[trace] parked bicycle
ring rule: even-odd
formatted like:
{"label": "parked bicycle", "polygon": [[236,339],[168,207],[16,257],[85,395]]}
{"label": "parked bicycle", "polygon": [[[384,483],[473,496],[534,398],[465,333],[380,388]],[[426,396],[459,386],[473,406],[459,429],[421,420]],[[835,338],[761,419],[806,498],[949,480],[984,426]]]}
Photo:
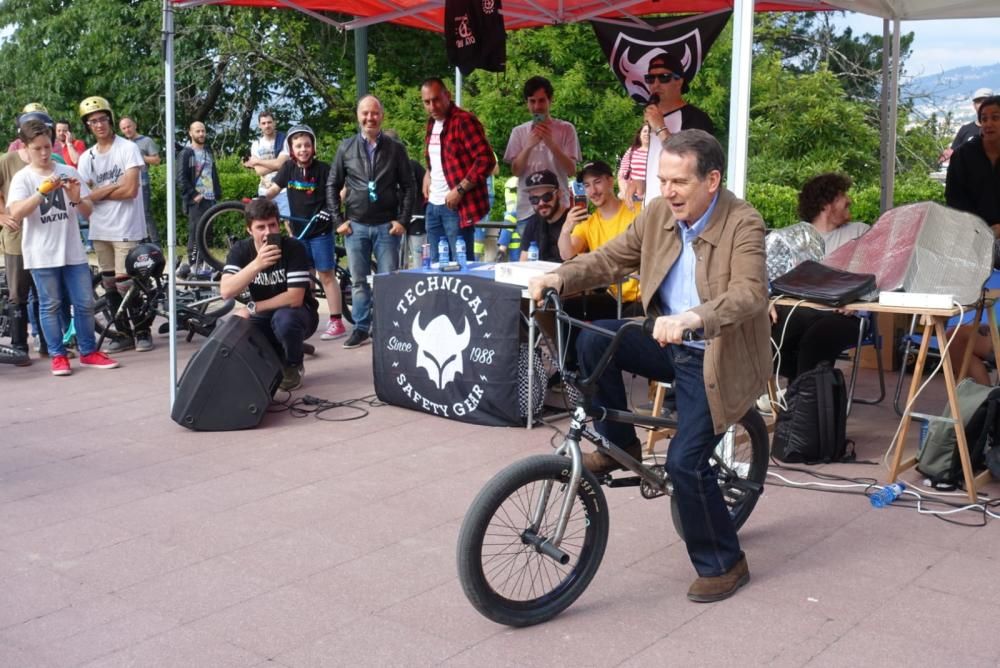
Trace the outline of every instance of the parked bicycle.
{"label": "parked bicycle", "polygon": [[[573,603],[586,589],[603,559],[609,530],[608,507],[602,487],[638,486],[643,497],[649,499],[673,493],[664,463],[647,464],[636,460],[587,425],[596,418],[654,429],[678,429],[674,418],[638,415],[633,412],[590,407],[597,380],[607,367],[627,330],[641,327],[651,337],[655,319],[629,321],[615,333],[567,316],[555,291],[547,293],[542,310],[553,310],[557,321],[557,363],[561,368],[566,354],[562,326],[583,328],[603,334],[613,339],[590,376],[581,379],[576,371],[560,368],[563,382],[578,392],[567,435],[555,454],[531,456],[506,468],[491,479],[470,506],[462,525],[457,550],[459,578],[467,598],[480,613],[495,622],[513,626],[533,625],[552,618]],[[762,417],[752,409],[730,428],[711,457],[721,490],[737,530],[746,522],[762,492],[768,464],[768,436]],[[580,440],[588,440],[630,472],[623,477],[597,476],[583,467]],[[676,504],[672,502],[672,521],[683,538]]]}
{"label": "parked bicycle", "polygon": [[[245,237],[245,200],[227,200],[219,203],[210,208],[197,223],[195,244],[198,259],[204,262],[217,271],[222,271],[228,251],[235,242]],[[337,283],[341,292],[343,317],[349,322],[353,324],[351,312],[352,294],[352,279],[349,269],[346,265],[346,251],[343,243],[335,243],[335,274]],[[313,221],[284,215],[280,222],[285,223],[289,221],[306,223],[302,235],[306,234]],[[313,288],[319,300],[325,299],[325,295],[321,283],[313,276]]]}

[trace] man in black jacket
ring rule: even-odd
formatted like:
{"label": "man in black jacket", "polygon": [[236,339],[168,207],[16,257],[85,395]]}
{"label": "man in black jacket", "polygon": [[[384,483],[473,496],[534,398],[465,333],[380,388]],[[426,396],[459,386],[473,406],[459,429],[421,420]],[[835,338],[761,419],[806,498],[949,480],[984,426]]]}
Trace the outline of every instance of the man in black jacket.
{"label": "man in black jacket", "polygon": [[[327,201],[339,233],[344,235],[352,279],[352,313],[355,321],[353,333],[344,344],[344,348],[356,348],[369,340],[372,320],[372,301],[368,278],[373,251],[379,273],[395,271],[398,267],[400,237],[405,233],[411,214],[415,190],[410,162],[404,146],[380,131],[384,114],[381,102],[372,94],[359,100],[357,111],[360,133],[341,142],[332,164],[327,185]],[[345,192],[342,206],[341,189]]]}
{"label": "man in black jacket", "polygon": [[[197,223],[205,212],[221,199],[222,194],[219,180],[218,171],[212,151],[206,144],[207,129],[203,122],[195,121],[189,127],[190,143],[182,149],[177,162],[177,180],[181,196],[183,210],[188,220],[188,239],[187,244],[188,260],[193,266],[196,262],[194,241]],[[181,276],[187,276],[187,266],[182,264],[178,271]]]}

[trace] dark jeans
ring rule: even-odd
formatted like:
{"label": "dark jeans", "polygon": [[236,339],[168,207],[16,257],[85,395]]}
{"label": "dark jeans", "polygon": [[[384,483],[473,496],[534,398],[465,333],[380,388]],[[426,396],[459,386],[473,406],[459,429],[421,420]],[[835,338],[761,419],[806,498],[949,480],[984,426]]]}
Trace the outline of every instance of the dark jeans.
{"label": "dark jeans", "polygon": [[250,320],[269,340],[282,360],[284,366],[300,366],[303,362],[303,342],[315,333],[318,325],[318,312],[306,306],[299,307],[286,307],[253,316]]}
{"label": "dark jeans", "polygon": [[834,312],[800,307],[793,309],[786,306],[777,306],[778,320],[772,327],[771,338],[781,346],[780,367],[777,371],[791,382],[800,374],[813,369],[825,361],[832,365],[843,351],[856,344],[859,330],[859,319],[855,316],[849,316]]}
{"label": "dark jeans", "polygon": [[[669,345],[663,348],[636,328],[625,336],[606,370],[598,379],[594,406],[626,411],[628,407],[622,372],[636,373],[651,379],[673,383],[678,411],[678,431],[668,447],[667,467],[685,536],[689,556],[699,576],[718,576],[731,569],[740,558],[741,552],[735,529],[719,487],[716,474],[709,465],[709,458],[723,434],[715,434],[704,384],[704,351],[695,348]],[[590,331],[582,331],[577,342],[577,352],[581,371],[588,375],[612,340]],[[627,446],[637,440],[634,426],[597,420],[594,424],[598,432],[619,446]],[[605,319],[594,324],[615,331],[626,321]]]}
{"label": "dark jeans", "polygon": [[187,219],[187,229],[188,233],[187,250],[189,263],[193,265],[197,261],[196,254],[196,247],[195,242],[197,225],[204,213],[217,203],[215,200],[203,199],[196,203],[192,201],[186,205],[185,212]]}

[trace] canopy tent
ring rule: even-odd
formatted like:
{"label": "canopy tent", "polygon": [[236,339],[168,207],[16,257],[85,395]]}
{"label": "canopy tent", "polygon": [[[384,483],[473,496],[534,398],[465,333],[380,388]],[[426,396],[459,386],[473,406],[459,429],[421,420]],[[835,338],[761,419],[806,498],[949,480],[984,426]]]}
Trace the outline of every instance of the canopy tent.
{"label": "canopy tent", "polygon": [[[577,2],[562,0],[504,0],[502,11],[508,30],[584,21],[597,18],[643,25],[643,14],[700,13],[732,8],[734,25],[727,185],[741,197],[745,190],[749,113],[750,68],[752,53],[752,16],[754,11],[807,11],[846,10],[884,18],[883,43],[893,46],[883,52],[882,121],[882,173],[883,209],[890,207],[894,182],[896,109],[898,94],[900,20],[1000,17],[1000,3],[995,0],[707,0],[584,0]],[[173,10],[206,5],[236,5],[293,9],[341,29],[357,29],[385,21],[436,32],[443,32],[445,0],[163,0],[165,69],[166,131],[168,137],[175,137],[173,55]],[[174,266],[174,249],[176,238],[175,183],[167,178],[167,229],[169,266]],[[176,323],[170,319],[170,403],[172,408],[176,395]],[[174,313],[176,280],[170,272],[169,310]],[[319,12],[333,12],[356,17],[349,21],[339,21]],[[174,155],[172,149],[167,151],[167,173],[174,174]]]}

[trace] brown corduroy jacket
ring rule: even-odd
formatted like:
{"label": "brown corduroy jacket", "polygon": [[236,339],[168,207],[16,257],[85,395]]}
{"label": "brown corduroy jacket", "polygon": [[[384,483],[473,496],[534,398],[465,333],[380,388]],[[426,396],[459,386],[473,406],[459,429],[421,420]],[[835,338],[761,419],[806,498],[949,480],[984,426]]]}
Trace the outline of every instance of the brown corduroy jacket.
{"label": "brown corduroy jacket", "polygon": [[[706,345],[704,372],[705,385],[715,431],[720,433],[740,419],[765,389],[771,366],[763,219],[754,208],[725,189],[721,189],[712,217],[693,245],[697,255],[696,286],[701,304],[693,309],[703,320]],[[681,237],[668,202],[658,197],[651,202],[623,233],[595,251],[582,254],[562,265],[555,273],[561,278],[560,292],[570,293],[614,283],[618,278],[638,273],[643,304],[648,315],[662,315],[658,289],[681,252]]]}

